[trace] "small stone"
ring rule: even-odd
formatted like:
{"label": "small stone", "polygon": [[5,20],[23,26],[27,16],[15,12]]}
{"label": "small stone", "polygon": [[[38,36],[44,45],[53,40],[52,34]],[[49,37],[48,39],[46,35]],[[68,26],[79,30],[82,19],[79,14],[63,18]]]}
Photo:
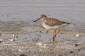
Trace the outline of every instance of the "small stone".
{"label": "small stone", "polygon": [[9,41],[15,41],[15,39],[9,39]]}
{"label": "small stone", "polygon": [[59,54],[58,56],[64,56],[60,54]]}
{"label": "small stone", "polygon": [[76,44],[75,44],[76,47],[80,45]]}
{"label": "small stone", "polygon": [[41,46],[42,46],[42,42],[38,42],[38,43],[35,44]]}
{"label": "small stone", "polygon": [[1,44],[3,42],[1,41],[0,41]]}
{"label": "small stone", "polygon": [[4,42],[2,41],[4,40],[0,39],[0,43]]}
{"label": "small stone", "polygon": [[23,52],[23,50],[19,49],[18,50],[19,52]]}
{"label": "small stone", "polygon": [[77,34],[74,36],[78,37],[81,35]]}
{"label": "small stone", "polygon": [[70,51],[70,53],[75,53],[72,51]]}
{"label": "small stone", "polygon": [[19,55],[22,56],[26,56],[28,55],[22,54]]}
{"label": "small stone", "polygon": [[80,49],[77,50],[80,51]]}
{"label": "small stone", "polygon": [[42,33],[42,31],[39,32]]}

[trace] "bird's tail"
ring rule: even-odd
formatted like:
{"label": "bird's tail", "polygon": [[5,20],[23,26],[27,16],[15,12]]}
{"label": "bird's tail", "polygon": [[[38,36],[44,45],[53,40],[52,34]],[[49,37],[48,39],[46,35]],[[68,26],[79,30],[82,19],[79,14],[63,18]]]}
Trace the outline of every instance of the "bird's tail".
{"label": "bird's tail", "polygon": [[70,24],[72,23],[66,22],[61,22],[64,24]]}
{"label": "bird's tail", "polygon": [[68,24],[72,24],[70,23],[65,23]]}

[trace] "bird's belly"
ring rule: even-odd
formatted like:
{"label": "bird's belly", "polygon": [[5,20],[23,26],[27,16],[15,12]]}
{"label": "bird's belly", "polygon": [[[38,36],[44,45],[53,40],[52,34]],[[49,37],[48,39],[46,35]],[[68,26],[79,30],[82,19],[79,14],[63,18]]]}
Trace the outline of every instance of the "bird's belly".
{"label": "bird's belly", "polygon": [[55,25],[57,26],[51,26],[47,25],[44,23],[42,24],[44,28],[49,29],[56,29],[60,26]]}

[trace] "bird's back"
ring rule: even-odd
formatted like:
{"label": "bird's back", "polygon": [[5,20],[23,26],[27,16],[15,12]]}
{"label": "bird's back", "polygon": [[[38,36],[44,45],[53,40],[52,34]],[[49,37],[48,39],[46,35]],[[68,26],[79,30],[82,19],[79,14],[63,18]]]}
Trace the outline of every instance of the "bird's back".
{"label": "bird's back", "polygon": [[67,24],[71,24],[63,21],[61,21],[55,18],[44,18],[44,23],[47,25],[53,26],[58,25]]}

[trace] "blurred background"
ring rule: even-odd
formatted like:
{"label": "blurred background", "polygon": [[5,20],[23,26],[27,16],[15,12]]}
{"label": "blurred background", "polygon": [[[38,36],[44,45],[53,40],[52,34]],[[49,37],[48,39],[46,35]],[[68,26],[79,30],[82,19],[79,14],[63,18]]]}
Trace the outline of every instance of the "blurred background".
{"label": "blurred background", "polygon": [[31,20],[39,17],[41,13],[42,14],[45,14],[50,17],[58,18],[58,19],[67,21],[78,24],[78,25],[82,25],[85,26],[85,15],[84,17],[85,13],[85,0],[0,0],[0,19],[6,21],[14,20],[18,20],[31,21]]}

